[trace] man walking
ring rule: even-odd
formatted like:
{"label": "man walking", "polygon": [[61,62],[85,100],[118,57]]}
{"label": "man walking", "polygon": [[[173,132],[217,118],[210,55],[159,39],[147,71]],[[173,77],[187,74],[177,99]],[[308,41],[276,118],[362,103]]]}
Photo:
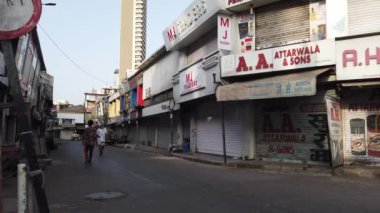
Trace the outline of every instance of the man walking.
{"label": "man walking", "polygon": [[99,156],[102,156],[103,155],[103,151],[105,147],[105,142],[107,131],[105,127],[103,126],[105,125],[101,125],[97,130],[97,139],[99,151]]}
{"label": "man walking", "polygon": [[93,127],[94,122],[92,121],[94,120],[90,120],[87,122],[88,126],[86,129],[85,129],[83,137],[83,141],[85,160],[85,164],[91,164],[94,147],[97,141],[97,131],[95,127]]}

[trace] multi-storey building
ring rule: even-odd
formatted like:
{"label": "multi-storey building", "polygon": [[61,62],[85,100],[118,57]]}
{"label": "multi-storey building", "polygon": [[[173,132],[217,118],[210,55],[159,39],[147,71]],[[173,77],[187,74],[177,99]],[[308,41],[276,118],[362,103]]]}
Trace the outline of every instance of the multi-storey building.
{"label": "multi-storey building", "polygon": [[[281,161],[311,164],[331,164],[335,166],[352,163],[379,164],[380,160],[380,118],[378,81],[380,60],[379,43],[380,28],[376,18],[380,13],[378,1],[342,0],[244,0],[238,1],[226,0],[212,1],[194,0],[179,18],[175,20],[163,33],[166,48],[156,52],[139,67],[138,72],[143,74],[142,84],[137,84],[137,95],[131,93],[131,106],[138,101],[140,86],[143,92],[142,97],[143,108],[137,115],[135,142],[165,148],[171,143],[189,143],[192,151],[238,158],[268,161]],[[130,81],[131,90],[136,83]],[[171,78],[171,85],[167,80]]]}
{"label": "multi-storey building", "polygon": [[136,69],[142,62],[145,58],[146,52],[145,53],[146,45],[146,0],[121,0],[121,21],[120,54],[120,83],[128,77],[130,77]]}

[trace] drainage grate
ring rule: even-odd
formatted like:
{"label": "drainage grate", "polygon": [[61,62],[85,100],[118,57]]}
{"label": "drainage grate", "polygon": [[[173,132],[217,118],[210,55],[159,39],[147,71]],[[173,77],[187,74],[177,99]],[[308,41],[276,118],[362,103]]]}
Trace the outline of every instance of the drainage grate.
{"label": "drainage grate", "polygon": [[94,200],[98,201],[114,199],[121,198],[126,196],[126,194],[121,192],[95,192],[97,193],[92,193],[84,197],[89,200]]}

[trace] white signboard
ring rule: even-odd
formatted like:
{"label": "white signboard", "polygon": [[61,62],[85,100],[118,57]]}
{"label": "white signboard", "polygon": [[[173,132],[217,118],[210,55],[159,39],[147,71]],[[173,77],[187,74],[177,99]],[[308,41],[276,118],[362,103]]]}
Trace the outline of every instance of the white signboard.
{"label": "white signboard", "polygon": [[246,100],[250,100],[261,99],[286,97],[307,96],[312,96],[316,94],[316,78],[314,77],[309,79],[295,80],[284,80],[265,82],[242,83],[238,85],[232,84],[218,88],[216,97],[218,101],[225,101]]}
{"label": "white signboard", "polygon": [[173,49],[177,44],[185,38],[202,24],[204,23],[220,10],[220,1],[200,0],[195,0],[185,11],[177,20],[166,29],[164,30],[163,35],[165,43],[166,49],[169,50]]}
{"label": "white signboard", "polygon": [[327,96],[325,99],[326,101],[326,105],[328,121],[329,132],[330,140],[330,145],[332,157],[332,161],[333,167],[337,167],[338,166],[343,165],[343,140],[342,119],[341,121],[342,115],[341,104],[339,99]]}
{"label": "white signboard", "polygon": [[252,2],[252,0],[225,0],[227,5],[225,6],[228,8],[243,4],[248,2]]}
{"label": "white signboard", "polygon": [[41,15],[41,0],[0,0],[0,39],[10,39],[18,37],[25,34],[34,28],[38,21]]}
{"label": "white signboard", "polygon": [[324,41],[319,41],[281,47],[251,52],[243,54],[223,56],[221,61],[222,65],[222,77],[249,75],[269,72],[280,71],[304,68],[331,65],[335,64],[335,40],[322,40]]}
{"label": "white signboard", "polygon": [[231,39],[231,17],[229,16],[223,15],[219,15],[218,18],[218,49],[225,50],[231,50],[232,46]]}
{"label": "white signboard", "polygon": [[197,64],[192,66],[186,70],[180,73],[180,84],[179,82],[180,88],[180,95],[184,95],[191,92],[204,88],[206,86],[206,82],[204,70],[201,68],[201,64],[199,63]]}
{"label": "white signboard", "polygon": [[376,78],[380,77],[380,34],[375,36],[365,37],[339,41],[336,41],[336,55],[337,61],[336,66],[337,80],[344,80],[365,79]]}
{"label": "white signboard", "polygon": [[142,116],[145,117],[160,114],[169,112],[172,110],[174,110],[175,111],[180,109],[180,105],[175,103],[172,99],[171,101],[167,101],[151,106],[143,108],[142,112]]}

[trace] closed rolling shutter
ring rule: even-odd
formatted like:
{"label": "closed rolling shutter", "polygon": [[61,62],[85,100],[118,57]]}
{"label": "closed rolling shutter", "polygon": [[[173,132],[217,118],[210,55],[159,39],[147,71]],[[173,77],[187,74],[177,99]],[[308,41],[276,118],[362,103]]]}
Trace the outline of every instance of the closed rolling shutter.
{"label": "closed rolling shutter", "polygon": [[352,35],[368,33],[375,32],[380,32],[380,1],[378,0],[348,0],[348,22],[349,34]]}
{"label": "closed rolling shutter", "polygon": [[380,145],[377,141],[380,135],[379,127],[380,109],[380,105],[377,94],[376,89],[345,89],[343,95],[343,108],[344,142],[344,153],[345,163],[349,164],[352,163],[357,163],[375,164],[380,165]]}
{"label": "closed rolling shutter", "polygon": [[140,120],[139,123],[139,136],[140,144],[147,145],[148,145],[147,142],[148,125],[147,119],[143,119],[145,120]]}
{"label": "closed rolling shutter", "polygon": [[[171,128],[170,115],[166,113],[159,116],[158,131],[158,147],[168,149],[168,148],[171,143]],[[175,134],[175,129],[173,127],[173,138]],[[174,141],[173,143],[175,143]]]}
{"label": "closed rolling shutter", "polygon": [[218,104],[214,102],[209,102],[205,103],[198,104],[197,115],[197,151],[203,153],[216,154],[221,155],[223,154],[222,133],[220,113],[220,108]]}
{"label": "closed rolling shutter", "polygon": [[[262,158],[304,161],[311,161],[312,150],[325,150],[327,153],[329,149],[328,138],[327,116],[325,98],[326,95],[335,96],[335,90],[319,90],[317,95],[308,97],[298,97],[282,99],[261,100],[257,102],[256,121],[257,126],[256,130],[257,144],[257,154]],[[322,161],[327,159],[319,159]]]}
{"label": "closed rolling shutter", "polygon": [[309,0],[288,0],[286,1],[282,1],[265,6],[256,9],[256,49],[266,48],[301,42],[310,40],[309,31],[310,26],[309,13]]}
{"label": "closed rolling shutter", "polygon": [[155,141],[156,136],[156,132],[157,120],[154,118],[149,118],[148,122],[148,126],[147,141],[148,145],[151,144],[152,146],[156,146]]}
{"label": "closed rolling shutter", "polygon": [[[210,102],[201,104],[198,110],[197,129],[197,144],[198,152],[205,153],[222,155],[223,153],[222,123],[220,109],[220,103],[214,103]],[[243,103],[240,102],[236,103],[224,103],[225,119],[225,126],[226,152],[227,156],[238,157],[242,156],[242,146],[244,134],[244,124],[243,120],[247,117],[241,107]]]}
{"label": "closed rolling shutter", "polygon": [[246,112],[243,108],[241,102],[226,102],[225,105],[225,124],[226,144],[227,156],[242,157],[243,146],[242,144],[244,140],[244,124],[243,120],[248,116],[244,113]]}
{"label": "closed rolling shutter", "polygon": [[61,130],[61,134],[60,139],[67,140],[71,140],[71,137],[74,132],[73,130]]}

